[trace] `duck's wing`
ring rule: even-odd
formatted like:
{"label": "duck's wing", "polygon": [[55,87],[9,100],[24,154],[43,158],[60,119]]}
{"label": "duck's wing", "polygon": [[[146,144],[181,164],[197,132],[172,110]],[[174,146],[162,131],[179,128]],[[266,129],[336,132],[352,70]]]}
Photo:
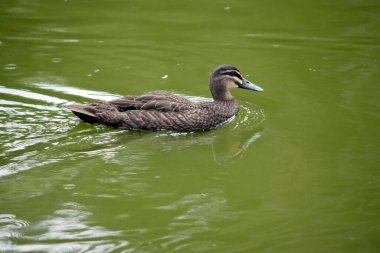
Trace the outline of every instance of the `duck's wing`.
{"label": "duck's wing", "polygon": [[66,108],[70,110],[74,114],[85,122],[93,124],[94,123],[100,123],[96,115],[100,112],[111,112],[113,113],[118,112],[118,109],[114,106],[106,102],[97,102],[99,103],[87,104],[71,104],[65,105]]}
{"label": "duck's wing", "polygon": [[207,112],[205,112],[200,109],[195,109],[184,112],[175,112],[173,111],[165,112],[157,110],[130,110],[123,112],[102,112],[96,114],[97,123],[103,124],[117,128],[122,128],[138,130],[171,130],[192,131],[211,128],[210,123],[205,119],[208,119]]}
{"label": "duck's wing", "polygon": [[162,129],[167,127],[170,122],[170,112],[178,118],[184,112],[196,109],[198,105],[183,97],[171,94],[147,94],[140,96],[127,96],[114,100],[108,102],[104,101],[100,101],[95,103],[82,105],[74,104],[66,105],[66,107],[74,113],[79,118],[88,123],[99,123],[119,127],[121,126],[129,128],[140,129],[148,129],[148,126],[152,126],[152,128],[158,128]]}
{"label": "duck's wing", "polygon": [[142,100],[140,96],[126,96],[121,98],[109,101],[109,103],[115,106],[120,110],[122,111],[133,110],[139,110],[141,107],[146,101]]}
{"label": "duck's wing", "polygon": [[126,96],[119,99],[113,100],[109,102],[111,104],[117,107],[120,111],[137,110],[153,110],[167,112],[182,112],[194,108],[194,103],[187,99],[178,95],[162,93],[156,94],[147,94],[140,96]]}

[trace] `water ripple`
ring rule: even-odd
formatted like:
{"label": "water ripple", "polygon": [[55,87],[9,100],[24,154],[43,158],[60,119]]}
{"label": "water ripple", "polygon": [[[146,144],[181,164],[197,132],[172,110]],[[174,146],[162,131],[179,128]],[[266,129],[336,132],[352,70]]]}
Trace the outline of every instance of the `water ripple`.
{"label": "water ripple", "polygon": [[168,226],[168,231],[170,231],[167,235],[154,239],[155,244],[159,244],[165,250],[173,249],[174,251],[186,249],[193,250],[211,249],[222,245],[222,242],[210,241],[194,241],[194,236],[201,233],[211,230],[211,223],[215,221],[228,220],[234,220],[238,219],[240,215],[240,211],[229,210],[227,203],[229,201],[223,196],[223,192],[215,189],[210,191],[196,194],[190,194],[166,206],[160,206],[155,209],[169,211],[177,210],[181,212],[179,215],[175,216]]}
{"label": "water ripple", "polygon": [[4,250],[7,246],[11,244],[11,240],[14,238],[21,238],[22,236],[21,230],[24,228],[31,226],[29,222],[21,219],[17,219],[15,214],[0,214],[0,249]]}
{"label": "water ripple", "polygon": [[[0,245],[2,250],[6,251],[29,252],[33,251],[56,252],[97,252],[101,253],[106,252],[111,252],[122,249],[129,245],[128,241],[117,238],[121,236],[122,231],[111,231],[99,226],[94,226],[88,225],[86,221],[92,214],[84,209],[84,207],[74,202],[63,204],[62,209],[57,210],[49,217],[33,226],[30,231],[20,232],[21,228],[29,226],[28,222],[16,219],[15,215],[0,215],[0,239],[1,237]],[[25,245],[16,245],[11,241],[17,237],[29,243]],[[31,231],[34,235],[28,235]]]}
{"label": "water ripple", "polygon": [[37,87],[41,89],[50,90],[65,94],[83,97],[86,98],[100,100],[110,100],[115,99],[120,97],[120,95],[117,95],[105,92],[89,90],[66,86],[54,84],[44,83],[33,83],[33,82],[29,84],[36,87]]}
{"label": "water ripple", "polygon": [[7,94],[11,95],[18,96],[29,99],[38,100],[50,103],[57,104],[61,104],[69,102],[66,100],[50,96],[37,93],[29,91],[17,89],[8,88],[1,86],[0,87],[0,93]]}

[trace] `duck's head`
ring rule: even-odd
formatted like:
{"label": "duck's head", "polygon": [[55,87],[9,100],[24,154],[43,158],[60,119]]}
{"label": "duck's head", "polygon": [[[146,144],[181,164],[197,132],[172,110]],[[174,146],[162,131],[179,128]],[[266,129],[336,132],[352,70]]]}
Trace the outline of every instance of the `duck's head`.
{"label": "duck's head", "polygon": [[210,80],[210,90],[212,95],[215,100],[229,100],[233,99],[232,95],[230,94],[230,90],[234,88],[239,88],[246,89],[254,91],[264,91],[262,88],[254,84],[242,77],[241,73],[236,67],[229,65],[221,65],[214,70],[211,75]]}

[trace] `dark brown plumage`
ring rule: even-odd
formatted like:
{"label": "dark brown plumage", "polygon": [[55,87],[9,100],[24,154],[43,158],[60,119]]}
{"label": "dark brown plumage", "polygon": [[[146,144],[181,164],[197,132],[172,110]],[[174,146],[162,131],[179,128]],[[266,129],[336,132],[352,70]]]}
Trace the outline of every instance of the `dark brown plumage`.
{"label": "dark brown plumage", "polygon": [[230,93],[231,88],[242,88],[257,91],[263,91],[263,89],[251,83],[242,77],[238,69],[232,66],[226,65],[222,65],[215,69],[210,78],[210,90],[214,100],[210,102],[193,102],[186,98],[180,96],[167,93],[151,93],[138,96],[127,96],[107,102],[103,101],[85,105],[73,104],[65,106],[77,116],[84,121],[91,124],[96,123],[102,124],[114,127],[138,130],[165,130],[196,131],[212,129],[224,123],[237,114],[239,106]]}

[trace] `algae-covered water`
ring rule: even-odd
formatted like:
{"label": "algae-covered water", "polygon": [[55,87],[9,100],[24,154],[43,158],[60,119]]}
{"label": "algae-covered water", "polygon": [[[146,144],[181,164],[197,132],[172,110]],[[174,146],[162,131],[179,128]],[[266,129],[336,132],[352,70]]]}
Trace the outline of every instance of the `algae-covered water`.
{"label": "algae-covered water", "polygon": [[[188,0],[141,1],[129,0],[91,1],[1,0],[0,5],[0,252],[292,252],[379,252],[380,248],[380,88],[380,2],[371,0],[313,1],[309,0],[281,1],[210,1]],[[196,100],[210,97],[208,82],[210,72],[219,64],[232,64],[239,68],[246,78],[264,88],[265,92],[257,93],[239,89],[232,92],[241,105],[239,114],[233,121],[212,131],[191,133],[175,132],[142,132],[121,130],[79,122],[63,105],[112,99],[122,95],[161,90],[189,96]]]}

